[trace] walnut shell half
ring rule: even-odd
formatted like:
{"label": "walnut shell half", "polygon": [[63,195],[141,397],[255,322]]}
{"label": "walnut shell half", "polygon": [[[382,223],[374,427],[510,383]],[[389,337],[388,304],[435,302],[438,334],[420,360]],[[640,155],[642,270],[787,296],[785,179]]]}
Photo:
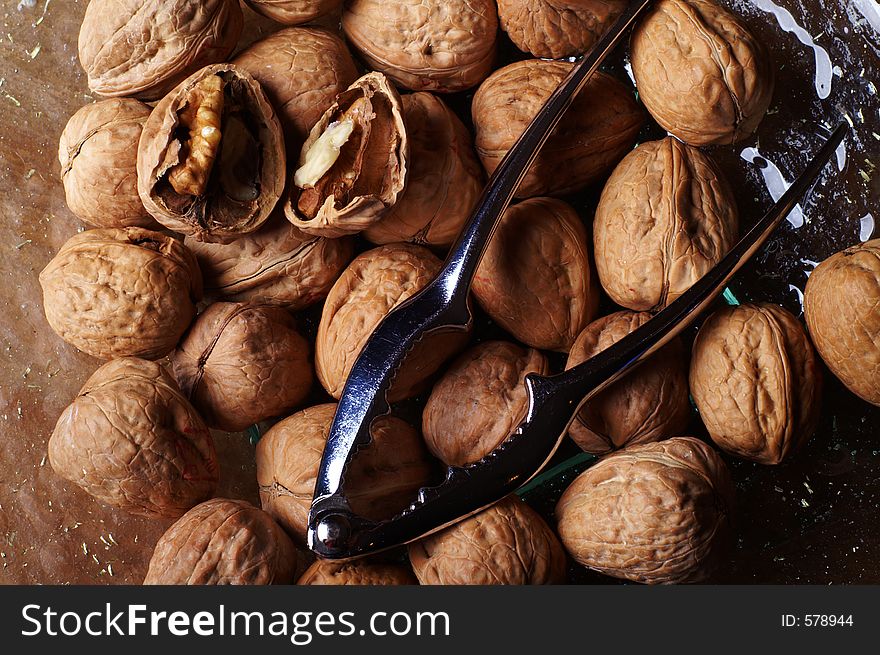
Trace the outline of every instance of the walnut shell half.
{"label": "walnut shell half", "polygon": [[346,562],[338,562],[322,560],[317,560],[309,567],[298,581],[298,585],[368,585],[375,586],[408,585],[419,584],[410,567],[400,564],[372,562],[361,560]]}
{"label": "walnut shell half", "polygon": [[180,392],[173,378],[157,363],[135,358],[120,358],[104,364],[88,380],[57,422],[48,444],[49,461],[56,474],[77,484],[98,500],[136,514],[157,517],[177,517],[196,504],[212,496],[218,484],[218,466],[213,442],[209,431],[196,411]]}
{"label": "walnut shell half", "polygon": [[297,25],[311,21],[334,11],[342,4],[343,0],[245,0],[245,3],[255,11],[277,22],[288,25]]}

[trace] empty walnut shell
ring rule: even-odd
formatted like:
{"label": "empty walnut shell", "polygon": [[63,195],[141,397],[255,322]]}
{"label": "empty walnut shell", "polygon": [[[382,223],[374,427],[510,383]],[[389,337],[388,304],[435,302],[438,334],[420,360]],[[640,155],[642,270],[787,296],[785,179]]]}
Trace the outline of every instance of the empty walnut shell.
{"label": "empty walnut shell", "polygon": [[794,316],[778,306],[761,303],[724,308],[711,315],[702,326],[694,343],[690,372],[691,394],[712,440],[725,452],[764,464],[778,464],[804,444],[815,430],[819,416],[821,389],[821,375],[813,349],[802,326]]}
{"label": "empty walnut shell", "polygon": [[[612,77],[603,73],[595,73],[575,99],[565,118],[555,129],[531,166],[516,193],[516,197],[523,198],[544,195],[564,195],[577,191],[602,178],[632,147],[644,120],[644,112],[636,102],[632,91]],[[471,111],[475,128],[477,152],[486,170],[492,173],[550,96],[570,71],[573,64],[562,61],[527,60],[514,63],[495,71],[480,87],[474,97]]]}
{"label": "empty walnut shell", "polygon": [[330,239],[306,235],[276,212],[260,229],[229,244],[210,244],[187,238],[184,242],[196,257],[203,275],[206,295],[219,297],[231,300],[283,306],[291,310],[303,309],[323,299],[353,256],[353,244],[350,238]]}
{"label": "empty walnut shell", "polygon": [[238,0],[92,0],[88,3],[79,36],[79,59],[88,76],[88,84],[91,91],[106,96],[133,96],[146,100],[157,100],[195,71],[207,65],[225,60],[234,48],[242,31],[243,19]]}
{"label": "empty walnut shell", "polygon": [[[679,434],[688,426],[691,412],[689,399],[687,359],[681,342],[676,338],[628,375],[594,397],[583,407],[570,427],[569,435],[584,451],[598,455],[637,444],[653,442]],[[651,314],[620,311],[594,321],[580,334],[571,349],[566,366],[569,369],[595,356],[649,321]]]}
{"label": "empty walnut shell", "polygon": [[244,501],[216,498],[194,507],[171,526],[158,541],[150,561],[144,585],[251,585],[288,584],[295,580],[302,568],[303,558],[287,535],[268,514]]}
{"label": "empty walnut shell", "polygon": [[185,80],[158,103],[145,124],[138,148],[138,191],[147,210],[165,227],[202,241],[228,243],[256,229],[265,222],[283,192],[285,177],[285,147],[280,123],[258,82],[247,73],[230,64],[221,64],[202,69]]}
{"label": "empty walnut shell", "polygon": [[742,140],[754,132],[767,110],[773,96],[774,78],[770,57],[762,42],[754,37],[739,19],[714,2],[703,0],[660,0],[634,29],[631,40],[631,63],[640,98],[651,114],[664,129],[692,145],[727,144]]}
{"label": "empty walnut shell", "polygon": [[[291,222],[306,233],[332,238],[360,232],[377,221],[393,206],[404,189],[407,177],[408,143],[400,96],[382,73],[369,73],[360,78],[341,94],[313,127],[302,149],[298,170],[292,181],[285,207],[285,213]],[[325,135],[330,130],[345,123],[351,128],[350,134],[341,145],[331,144],[335,149],[331,162],[313,174],[304,172],[309,169],[316,152],[326,152]],[[328,155],[317,155],[319,160]]]}
{"label": "empty walnut shell", "polygon": [[230,432],[240,431],[260,421],[287,413],[305,400],[311,388],[313,376],[309,355],[309,343],[297,332],[294,318],[282,308],[221,302],[210,305],[194,322],[171,357],[175,374],[182,391],[196,407],[210,427]]}
{"label": "empty walnut shell", "polygon": [[567,352],[578,336],[595,314],[598,298],[591,272],[586,230],[574,209],[562,201],[549,198],[533,198],[513,206],[506,211],[477,271],[473,284],[473,292],[482,307],[493,320],[523,343],[535,348]]}
{"label": "empty walnut shell", "polygon": [[840,379],[849,390],[868,402],[880,406],[880,313],[876,310],[880,302],[880,240],[871,240],[833,255],[817,266],[810,276],[804,294],[804,311],[809,332],[820,355],[833,374]]}
{"label": "empty walnut shell", "polygon": [[375,243],[383,244],[403,241],[435,246],[449,246],[455,240],[472,211],[483,189],[483,170],[475,154],[470,133],[461,121],[440,98],[425,91],[404,96],[402,100],[409,144],[409,169],[406,187],[394,206],[377,222],[366,229],[363,236]]}
{"label": "empty walnut shell", "polygon": [[498,26],[496,5],[492,0],[426,0],[416,3],[406,0],[352,0],[346,3],[342,18],[342,26],[349,41],[371,69],[382,71],[401,86],[417,91],[455,92],[473,87],[486,77],[492,69],[495,57]]}
{"label": "empty walnut shell", "polygon": [[676,437],[662,442],[634,446],[608,456],[577,477],[563,494],[556,507],[559,536],[570,555],[580,564],[610,576],[648,584],[703,582],[707,579],[728,547],[731,536],[730,519],[734,496],[734,488],[725,464],[710,446],[692,437]]}
{"label": "empty walnut shell", "polygon": [[422,431],[429,450],[448,465],[460,466],[478,461],[493,450],[508,437],[525,416],[528,402],[524,379],[528,373],[549,374],[549,366],[546,359],[540,352],[503,341],[488,341],[480,344],[465,352],[453,363],[433,388],[422,415]]}
{"label": "empty walnut shell", "polygon": [[[302,410],[274,425],[257,444],[256,453],[257,476],[262,507],[277,519],[285,529],[304,543],[307,535],[308,516],[319,466],[336,408],[336,404],[324,404]],[[417,431],[405,422],[393,416],[379,418],[372,426],[372,443],[354,457],[345,481],[346,495],[356,513],[374,520],[388,519],[414,501],[419,488],[432,481],[434,466]]]}
{"label": "empty walnut shell", "polygon": [[558,584],[564,581],[566,569],[566,557],[558,538],[538,514],[515,496],[511,496],[477,514],[454,525],[409,545],[410,559],[416,576],[422,585],[527,585]]}
{"label": "empty walnut shell", "polygon": [[658,141],[642,143],[617,166],[604,188],[595,214],[593,236],[597,270],[602,286],[613,301],[624,307],[638,311],[660,310],[681,295],[723,258],[735,241],[739,224],[734,194],[721,173],[707,155],[670,137]]}
{"label": "empty walnut shell", "polygon": [[40,274],[45,314],[49,324],[61,338],[94,357],[105,359],[130,355],[152,359],[163,357],[174,348],[196,313],[195,304],[202,296],[202,281],[196,260],[182,243],[166,235],[136,227],[95,229],[80,233],[68,240]]}
{"label": "empty walnut shell", "polygon": [[114,98],[84,106],[70,118],[60,138],[58,154],[67,205],[74,214],[85,222],[98,227],[157,226],[141,202],[137,189],[137,146],[143,126],[152,109],[136,99]]}
{"label": "empty walnut shell", "polygon": [[519,49],[541,58],[559,59],[579,55],[592,47],[627,5],[626,0],[498,0],[498,13],[501,27]]}
{"label": "empty walnut shell", "polygon": [[194,408],[180,392],[173,378],[157,363],[135,358],[120,358],[104,364],[89,378],[76,397],[59,418],[48,444],[49,461],[56,474],[75,483],[101,502],[116,506],[132,513],[154,517],[178,517],[190,508],[212,496],[218,484],[218,465],[210,432]]}
{"label": "empty walnut shell", "polygon": [[342,4],[343,0],[245,0],[246,4],[259,13],[277,22],[289,25],[297,25],[311,21],[334,11]]}
{"label": "empty walnut shell", "polygon": [[370,562],[362,560],[357,560],[349,562],[339,562],[323,560],[317,560],[309,567],[298,581],[297,585],[377,585],[381,586],[418,584],[417,580],[409,567],[399,564]]}

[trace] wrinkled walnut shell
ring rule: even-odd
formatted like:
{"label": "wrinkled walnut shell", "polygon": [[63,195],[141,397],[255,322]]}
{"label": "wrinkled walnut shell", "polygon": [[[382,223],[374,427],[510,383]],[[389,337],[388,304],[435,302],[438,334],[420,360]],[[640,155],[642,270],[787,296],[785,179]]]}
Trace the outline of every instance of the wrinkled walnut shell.
{"label": "wrinkled walnut shell", "polygon": [[[545,195],[565,195],[581,189],[600,179],[631,149],[644,120],[644,112],[636,102],[631,90],[611,76],[597,71],[590,79],[560,123],[554,130],[531,166],[516,193],[516,197],[523,198]],[[503,158],[574,65],[563,61],[527,60],[511,64],[496,71],[480,86],[474,97],[471,111],[475,128],[477,153],[489,174],[493,173]]]}
{"label": "wrinkled walnut shell", "polygon": [[377,563],[361,560],[357,560],[349,562],[338,562],[323,560],[316,560],[297,581],[297,585],[369,585],[373,586],[408,585],[418,584],[417,580],[409,567],[400,564],[384,563]]}
{"label": "wrinkled walnut shell", "polygon": [[597,271],[603,288],[613,301],[622,306],[637,311],[652,311],[661,309],[676,299],[721,260],[735,242],[738,226],[738,216],[733,191],[711,159],[700,151],[671,137],[656,141],[643,143],[623,159],[615,169],[604,188],[595,214],[593,236]]}
{"label": "wrinkled walnut shell", "polygon": [[202,296],[202,281],[196,260],[183,244],[168,236],[139,227],[94,229],[80,233],[68,240],[40,274],[46,318],[52,328],[61,338],[94,357],[105,359],[130,355],[151,359],[163,357],[174,348],[196,313],[195,304]]}
{"label": "wrinkled walnut shell", "polygon": [[242,30],[243,18],[238,0],[91,0],[87,6],[79,36],[79,59],[88,76],[89,90],[104,96],[133,96],[146,100],[159,99],[185,78],[204,66],[225,60],[235,47]]}
{"label": "wrinkled walnut shell", "polygon": [[[589,400],[580,411],[569,430],[570,437],[586,452],[599,455],[638,444],[653,442],[679,434],[688,426],[691,412],[689,399],[687,359],[681,340],[675,339],[622,379]],[[595,356],[649,321],[651,314],[620,311],[594,321],[580,334],[571,350],[565,367],[569,369]]]}
{"label": "wrinkled walnut shell", "polygon": [[302,569],[303,559],[288,536],[268,514],[244,501],[216,498],[194,507],[171,526],[162,536],[157,543],[144,581],[144,585],[259,585],[292,583]]}
{"label": "wrinkled walnut shell", "polygon": [[433,389],[422,414],[422,430],[428,449],[437,457],[449,465],[460,466],[478,461],[493,450],[508,437],[525,416],[528,400],[524,379],[528,373],[549,374],[549,366],[545,357],[538,350],[524,348],[512,343],[500,341],[489,341],[480,344],[462,354],[449,368]]}
{"label": "wrinkled walnut shell", "polygon": [[137,146],[143,126],[152,109],[136,99],[119,98],[100,101],[83,107],[70,118],[60,138],[58,156],[67,205],[77,217],[96,227],[157,226],[141,202],[137,189]]}
{"label": "wrinkled walnut shell", "polygon": [[515,496],[510,496],[485,510],[452,526],[409,545],[410,561],[421,585],[529,585],[558,584],[564,581],[566,569],[566,556],[555,534],[535,511]]}
{"label": "wrinkled walnut shell", "polygon": [[591,270],[586,230],[574,209],[562,201],[550,198],[532,198],[511,207],[506,211],[480,264],[473,282],[473,292],[482,307],[493,320],[523,343],[535,348],[567,352],[578,336],[595,314],[598,298]]}
{"label": "wrinkled walnut shell", "polygon": [[245,3],[255,11],[277,22],[288,25],[297,25],[311,21],[334,11],[342,4],[343,0],[245,0]]}
{"label": "wrinkled walnut shell", "polygon": [[728,547],[730,539],[730,518],[734,497],[734,488],[725,464],[711,447],[693,437],[677,437],[661,442],[634,446],[606,457],[576,478],[561,497],[556,508],[559,535],[567,551],[578,563],[609,576],[650,584],[669,584],[701,582],[707,579]]}
{"label": "wrinkled walnut shell", "polygon": [[841,380],[848,389],[869,403],[880,406],[880,313],[876,309],[880,303],[880,240],[872,240],[837,253],[822,262],[810,275],[804,294],[804,312],[809,331],[818,352],[832,373]]}
{"label": "wrinkled walnut shell", "polygon": [[402,87],[417,91],[455,92],[474,87],[490,73],[495,59],[498,26],[496,5],[492,0],[426,0],[416,3],[406,0],[353,0],[346,3],[342,18],[342,26],[349,41],[371,69],[382,71]]}
{"label": "wrinkled walnut shell", "polygon": [[260,421],[287,413],[305,400],[311,388],[313,376],[309,355],[309,343],[297,332],[294,318],[282,308],[221,302],[210,305],[194,322],[171,357],[175,375],[182,391],[198,410],[210,427],[230,432],[240,431]]}
{"label": "wrinkled walnut shell", "polygon": [[180,392],[173,378],[157,363],[135,358],[120,358],[104,364],[88,380],[58,420],[48,445],[49,462],[56,474],[78,485],[98,500],[136,514],[154,517],[177,517],[196,504],[211,497],[216,490],[219,471],[213,442],[209,431],[196,411]]}
{"label": "wrinkled walnut shell", "polygon": [[754,133],[767,110],[773,96],[774,78],[769,55],[763,43],[754,37],[740,20],[722,7],[706,0],[660,0],[634,29],[631,40],[631,63],[640,98],[651,114],[664,129],[691,145],[727,144],[739,141]]}
{"label": "wrinkled walnut shell", "polygon": [[[138,191],[147,210],[165,227],[202,241],[228,243],[256,229],[265,222],[283,192],[285,177],[285,148],[280,123],[258,82],[247,73],[229,63],[205,67],[185,80],[158,103],[145,124],[138,148]],[[170,179],[180,167],[194,165],[190,147],[195,141],[187,132],[190,112],[200,106],[201,91],[214,75],[222,80],[222,100],[219,149],[211,160],[211,169],[204,188],[198,193],[180,192]],[[197,172],[203,167],[195,163]],[[199,124],[201,113],[194,120]]]}

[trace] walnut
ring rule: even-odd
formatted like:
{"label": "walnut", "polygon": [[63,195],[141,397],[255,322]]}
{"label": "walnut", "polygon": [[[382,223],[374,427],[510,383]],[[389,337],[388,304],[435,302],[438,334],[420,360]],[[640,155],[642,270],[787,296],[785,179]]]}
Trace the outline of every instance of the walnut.
{"label": "walnut", "polygon": [[297,25],[311,21],[334,11],[342,4],[343,0],[245,0],[245,3],[255,11],[277,22],[288,25]]}
{"label": "walnut", "polygon": [[283,306],[291,310],[303,309],[323,299],[353,256],[353,244],[350,238],[330,239],[306,235],[276,212],[258,231],[244,236],[229,244],[204,243],[188,237],[184,242],[196,257],[203,274],[206,294],[236,301],[245,301]]}
{"label": "walnut", "polygon": [[804,330],[795,317],[780,307],[765,303],[723,308],[711,315],[702,326],[694,343],[690,372],[691,394],[712,440],[725,452],[764,464],[778,464],[804,444],[816,428],[819,416],[821,388],[821,375],[815,355]]}
{"label": "walnut", "polygon": [[510,207],[505,213],[477,271],[473,284],[473,292],[480,304],[493,320],[519,340],[535,348],[558,351],[567,351],[595,314],[598,298],[591,270],[586,231],[575,210],[562,201],[549,198],[533,198]]}
{"label": "walnut", "polygon": [[471,213],[483,190],[483,170],[475,154],[470,133],[461,121],[440,98],[424,91],[403,96],[402,101],[409,144],[409,168],[406,188],[393,207],[377,222],[364,230],[364,236],[373,243],[382,244],[404,241],[435,246],[451,246]]}
{"label": "walnut", "polygon": [[[277,519],[285,529],[304,543],[307,535],[308,516],[319,466],[336,408],[336,404],[322,404],[296,413],[273,426],[257,444],[256,454],[257,476],[262,507]],[[372,426],[372,443],[355,455],[345,481],[346,496],[355,512],[374,520],[390,518],[413,502],[420,487],[425,486],[432,480],[434,468],[418,432],[399,418],[389,416],[378,419]]]}
{"label": "walnut", "polygon": [[195,304],[202,295],[202,280],[195,258],[179,241],[160,233],[134,227],[94,229],[80,233],[68,240],[40,274],[45,314],[50,326],[61,338],[90,355],[103,359],[130,355],[152,359],[163,357],[173,349],[195,315]]}
{"label": "walnut", "polygon": [[88,84],[91,91],[106,96],[133,96],[146,100],[159,99],[184,79],[204,66],[225,60],[234,48],[242,31],[243,17],[238,0],[89,0],[79,35],[79,59],[88,76]]}
{"label": "walnut", "polygon": [[302,568],[303,558],[287,535],[268,514],[244,501],[216,498],[196,506],[175,522],[162,536],[157,543],[144,581],[144,585],[251,585],[288,584],[295,580]]}
{"label": "walnut", "polygon": [[[347,377],[358,355],[375,328],[390,310],[422,289],[440,270],[441,262],[425,248],[407,244],[393,244],[368,251],[355,258],[331,289],[322,311],[316,342],[315,365],[319,380],[330,395],[338,399],[341,395]],[[426,338],[408,356],[403,368],[397,375],[389,395],[389,402],[395,402],[414,395],[423,388],[425,380],[438,370],[445,361],[464,345],[468,335],[449,333]]]}
{"label": "walnut", "polygon": [[317,560],[309,567],[298,581],[297,585],[378,585],[382,586],[397,585],[408,585],[419,584],[410,567],[399,564],[372,562],[361,560],[346,562],[338,562],[322,560]]}
{"label": "walnut", "polygon": [[566,557],[557,537],[538,514],[515,496],[511,496],[475,515],[410,545],[409,552],[413,569],[420,583],[434,585],[524,585],[557,584],[564,581],[566,569]]}
{"label": "walnut", "polygon": [[873,240],[852,247],[833,255],[821,263],[810,275],[804,294],[804,312],[810,335],[820,355],[833,374],[841,380],[848,389],[869,403],[880,406],[880,315],[877,310],[880,299],[880,240]]}
{"label": "walnut", "polygon": [[519,49],[541,58],[559,59],[578,55],[587,51],[594,45],[627,5],[626,0],[498,0],[498,13],[501,27]]}
{"label": "walnut", "polygon": [[651,311],[661,309],[676,299],[722,259],[735,242],[738,224],[735,198],[731,188],[710,158],[696,149],[668,136],[662,140],[642,143],[617,166],[604,188],[595,214],[593,236],[597,271],[603,288],[613,301],[624,307],[638,311]]}
{"label": "walnut", "polygon": [[[644,121],[644,113],[628,88],[611,76],[598,72],[593,75],[541,150],[516,192],[516,197],[523,198],[544,195],[565,195],[581,189],[599,180],[631,149]],[[480,87],[474,97],[471,111],[475,128],[477,152],[486,170],[492,173],[550,96],[571,70],[573,63],[559,61],[527,60],[514,63],[495,71]]]}
{"label": "walnut", "polygon": [[[686,355],[681,340],[675,339],[624,378],[591,399],[581,410],[569,430],[569,435],[586,452],[598,455],[637,444],[657,441],[681,433],[688,426],[691,413],[688,388],[688,375]],[[620,311],[594,321],[580,334],[571,349],[566,366],[569,369],[595,356],[650,320],[650,314]]]}
{"label": "walnut", "polygon": [[71,211],[82,220],[97,227],[157,226],[142,204],[137,189],[136,152],[142,128],[152,109],[134,98],[113,98],[84,106],[70,118],[60,138],[58,154],[67,204]]}
{"label": "walnut", "polygon": [[605,458],[577,477],[563,494],[556,507],[559,535],[567,551],[578,563],[607,575],[637,582],[654,584],[700,582],[706,580],[724,553],[731,539],[730,520],[735,490],[724,463],[708,445],[692,437],[676,437],[662,442],[633,446]]}
{"label": "walnut", "polygon": [[171,357],[175,375],[182,391],[200,412],[210,427],[230,432],[240,431],[255,423],[287,413],[305,400],[311,388],[313,376],[309,355],[309,343],[297,332],[294,318],[281,308],[237,303],[218,302],[211,305],[196,319]]}
{"label": "walnut", "polygon": [[59,418],[48,444],[49,461],[56,474],[78,485],[98,500],[136,514],[155,517],[177,517],[196,504],[211,497],[218,484],[218,466],[213,442],[209,431],[196,411],[180,392],[173,378],[157,363],[135,358],[120,358],[104,364],[89,378],[76,397]]}
{"label": "walnut", "polygon": [[280,124],[259,84],[247,73],[229,64],[206,67],[185,80],[158,103],[147,120],[138,147],[138,191],[146,209],[165,227],[203,241],[227,243],[255,230],[265,222],[282,194],[285,177],[285,150]]}
{"label": "walnut", "polygon": [[285,205],[285,213],[291,222],[306,233],[333,238],[359,232],[374,223],[394,205],[405,186],[407,175],[408,145],[399,94],[381,73],[368,73],[339,95],[334,103],[313,127],[304,145]]}
{"label": "walnut", "polygon": [[495,60],[498,24],[495,2],[491,0],[422,0],[416,3],[409,0],[352,0],[346,3],[342,18],[342,26],[349,41],[360,54],[370,68],[383,72],[401,86],[417,91],[455,92],[473,87],[486,77],[492,69]]}
{"label": "walnut", "polygon": [[277,113],[287,140],[289,153],[299,150],[313,126],[334,101],[337,95],[345,90],[358,76],[356,66],[344,42],[335,34],[326,29],[314,27],[295,27],[281,30],[258,41],[236,56],[233,62],[237,67],[250,73],[261,85]]}
{"label": "walnut", "polygon": [[660,0],[636,27],[631,38],[631,63],[640,98],[651,114],[664,129],[691,145],[727,144],[742,140],[753,134],[770,105],[774,87],[774,76],[769,55],[763,43],[754,37],[740,20],[714,2],[706,0]]}
{"label": "walnut", "polygon": [[465,352],[453,363],[433,389],[422,414],[422,429],[429,451],[449,465],[460,466],[478,461],[493,450],[509,436],[525,416],[528,400],[523,380],[528,373],[549,374],[548,361],[540,352],[503,341],[488,341],[480,344]]}

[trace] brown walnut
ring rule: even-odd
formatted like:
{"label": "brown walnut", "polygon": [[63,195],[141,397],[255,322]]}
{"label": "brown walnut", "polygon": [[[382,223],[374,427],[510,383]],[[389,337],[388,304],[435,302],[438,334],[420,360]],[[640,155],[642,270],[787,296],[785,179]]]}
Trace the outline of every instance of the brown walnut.
{"label": "brown walnut", "polygon": [[69,239],[40,274],[45,314],[50,326],[61,338],[94,357],[105,359],[130,355],[152,359],[163,357],[174,348],[196,313],[195,304],[202,296],[202,280],[195,258],[182,243],[166,235],[140,227],[90,229]]}
{"label": "brown walnut", "polygon": [[291,540],[268,514],[244,501],[216,498],[196,506],[175,522],[162,536],[157,543],[144,581],[144,585],[251,585],[288,584],[294,581],[302,569],[304,561]]}
{"label": "brown walnut", "polygon": [[200,412],[210,427],[230,432],[240,431],[258,422],[287,413],[305,400],[311,388],[313,376],[309,355],[309,343],[298,333],[293,317],[283,309],[276,307],[218,302],[209,306],[194,322],[171,357],[175,375],[182,391]]}
{"label": "brown walnut", "polygon": [[[636,102],[632,91],[610,75],[599,72],[593,75],[567,111],[564,119],[553,131],[524,178],[516,193],[516,197],[523,198],[545,195],[565,195],[581,189],[599,180],[631,149],[644,120],[644,112]],[[571,70],[573,64],[562,61],[527,60],[514,63],[495,71],[480,87],[475,94],[471,110],[476,133],[476,150],[485,168],[491,174],[553,92]]]}
{"label": "brown walnut", "polygon": [[238,0],[89,0],[79,35],[79,59],[88,76],[89,87],[93,92],[106,96],[133,96],[146,100],[159,99],[184,79],[204,66],[225,60],[234,48],[242,31],[243,17]]}
{"label": "brown walnut", "polygon": [[361,560],[357,560],[343,563],[324,560],[316,560],[298,580],[297,585],[378,585],[382,586],[419,584],[417,580],[409,567],[401,564],[372,562]]}
{"label": "brown walnut", "polygon": [[77,484],[98,500],[136,514],[155,517],[178,517],[190,508],[212,496],[218,484],[218,464],[210,432],[194,408],[180,392],[173,378],[157,363],[135,358],[120,358],[104,364],[88,380],[57,422],[48,444],[49,461],[56,474]]}
{"label": "brown walnut", "polygon": [[[691,412],[688,388],[688,373],[686,356],[681,340],[675,339],[622,379],[592,398],[581,410],[569,430],[569,435],[584,451],[598,455],[637,444],[653,442],[679,434],[688,426]],[[567,370],[586,361],[614,344],[650,320],[650,314],[621,311],[593,321],[578,337],[571,349],[566,366]]]}
{"label": "brown walnut", "polygon": [[165,227],[202,241],[228,243],[259,228],[266,220],[282,194],[285,178],[285,148],[280,123],[258,82],[247,73],[230,64],[221,64],[202,69],[185,80],[158,103],[145,124],[138,148],[138,191],[147,210]]}
{"label": "brown walnut", "polygon": [[631,40],[631,63],[640,98],[651,114],[664,129],[691,145],[728,144],[745,139],[756,130],[771,102],[774,88],[774,76],[769,55],[763,43],[752,35],[742,21],[714,2],[707,0],[660,0],[634,29]]}
{"label": "brown walnut", "polygon": [[662,442],[634,446],[608,456],[577,477],[561,497],[556,508],[559,536],[570,555],[580,564],[610,576],[648,584],[701,582],[707,579],[726,550],[731,537],[730,518],[734,496],[733,485],[725,464],[710,446],[692,437],[676,437]]}
{"label": "brown walnut", "polygon": [[245,3],[255,11],[277,22],[288,25],[297,25],[311,21],[334,11],[342,4],[343,0],[245,0]]}
{"label": "brown walnut", "polygon": [[615,169],[604,188],[595,214],[593,236],[597,271],[604,290],[619,305],[637,311],[660,310],[681,295],[723,258],[736,241],[738,218],[733,191],[711,159],[700,151],[671,137],[662,140],[643,143],[625,157]]}

